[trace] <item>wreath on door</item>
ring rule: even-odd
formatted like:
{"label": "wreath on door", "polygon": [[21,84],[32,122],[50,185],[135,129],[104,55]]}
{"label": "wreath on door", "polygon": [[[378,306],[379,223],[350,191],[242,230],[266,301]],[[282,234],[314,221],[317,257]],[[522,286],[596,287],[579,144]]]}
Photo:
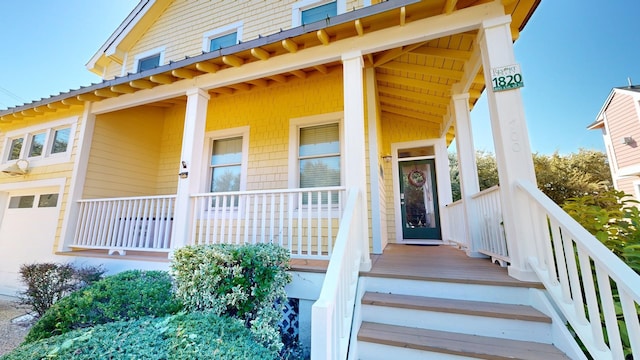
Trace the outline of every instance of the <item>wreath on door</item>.
{"label": "wreath on door", "polygon": [[426,177],[424,173],[422,171],[415,169],[410,172],[407,176],[410,184],[416,187],[422,187],[426,182]]}

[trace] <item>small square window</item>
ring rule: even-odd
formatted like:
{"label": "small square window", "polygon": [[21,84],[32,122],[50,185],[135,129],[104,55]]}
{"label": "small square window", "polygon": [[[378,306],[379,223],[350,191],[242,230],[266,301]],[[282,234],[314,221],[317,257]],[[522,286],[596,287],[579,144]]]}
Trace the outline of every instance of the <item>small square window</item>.
{"label": "small square window", "polygon": [[46,136],[46,133],[39,133],[41,134],[36,134],[32,136],[31,140],[31,144],[28,157],[34,157],[41,156],[43,152],[44,144]]}
{"label": "small square window", "polygon": [[301,22],[303,25],[326,19],[337,15],[337,1],[327,3],[301,11]]}
{"label": "small square window", "polygon": [[10,198],[9,204],[9,208],[13,209],[16,208],[32,208],[34,203],[34,200],[35,196],[33,195],[29,195],[25,196],[15,196]]}
{"label": "small square window", "polygon": [[15,160],[20,158],[21,151],[24,138],[16,138],[11,141],[9,154],[8,159],[9,160]]}
{"label": "small square window", "polygon": [[58,202],[58,196],[60,196],[56,193],[54,194],[44,194],[40,195],[38,205],[39,208],[56,207]]}
{"label": "small square window", "polygon": [[212,51],[227,47],[232,46],[237,44],[237,32],[233,32],[228,34],[213,38],[211,38],[210,42],[209,51]]}
{"label": "small square window", "polygon": [[138,62],[138,67],[137,71],[140,72],[158,67],[160,64],[160,54],[156,54],[140,59]]}
{"label": "small square window", "polygon": [[63,129],[59,129],[54,131],[53,144],[52,142],[51,154],[63,153],[67,151],[68,143],[71,130],[70,128],[65,128]]}

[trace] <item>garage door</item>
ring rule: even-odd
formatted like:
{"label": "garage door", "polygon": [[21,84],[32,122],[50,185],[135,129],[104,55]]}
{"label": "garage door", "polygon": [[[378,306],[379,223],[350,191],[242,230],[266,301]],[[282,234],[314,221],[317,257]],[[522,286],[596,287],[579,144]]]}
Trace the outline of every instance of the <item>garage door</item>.
{"label": "garage door", "polygon": [[0,283],[6,287],[19,287],[18,271],[21,264],[48,261],[54,260],[53,247],[60,209],[60,199],[59,188],[42,188],[13,191],[8,193],[8,201],[4,204],[3,214],[0,224],[0,255],[2,259],[0,263]]}

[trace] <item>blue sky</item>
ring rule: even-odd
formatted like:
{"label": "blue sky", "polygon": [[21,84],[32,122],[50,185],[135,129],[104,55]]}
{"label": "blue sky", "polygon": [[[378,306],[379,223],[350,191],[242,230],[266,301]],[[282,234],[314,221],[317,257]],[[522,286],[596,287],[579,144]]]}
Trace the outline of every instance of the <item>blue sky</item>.
{"label": "blue sky", "polygon": [[[515,45],[516,59],[521,65],[525,86],[522,91],[530,137],[533,151],[547,154],[556,151],[563,153],[575,152],[580,148],[604,150],[600,132],[586,130],[586,126],[594,120],[612,87],[626,85],[629,76],[635,84],[640,84],[640,33],[636,26],[640,12],[640,0],[543,0]],[[98,77],[86,70],[85,64],[135,6],[138,0],[32,0],[4,1],[0,2],[0,11],[3,15],[3,27],[0,36],[0,109],[35,100],[99,81]],[[493,151],[486,100],[483,95],[472,113],[476,149]]]}

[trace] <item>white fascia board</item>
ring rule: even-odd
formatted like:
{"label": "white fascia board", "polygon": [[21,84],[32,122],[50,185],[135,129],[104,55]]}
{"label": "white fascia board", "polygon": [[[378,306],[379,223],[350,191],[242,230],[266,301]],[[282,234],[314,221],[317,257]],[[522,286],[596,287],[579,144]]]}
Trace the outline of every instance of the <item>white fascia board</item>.
{"label": "white fascia board", "polygon": [[85,65],[87,69],[91,70],[102,56],[109,56],[117,53],[117,48],[121,41],[127,36],[130,31],[140,20],[154,4],[156,0],[142,0],[138,4],[127,17],[119,26]]}
{"label": "white fascia board", "polygon": [[215,73],[201,75],[193,79],[186,79],[155,89],[143,90],[113,98],[103,100],[93,104],[93,114],[99,114],[145,104],[151,101],[158,101],[184,95],[187,89],[197,87],[206,90],[279,74],[299,69],[341,60],[344,54],[356,51],[366,54],[439,38],[480,28],[484,21],[504,17],[504,9],[497,1],[457,11],[449,15],[440,15],[415,21],[405,25],[369,33],[362,36],[349,38],[333,42],[328,46],[317,46],[294,53],[278,56],[265,61],[257,61]]}

